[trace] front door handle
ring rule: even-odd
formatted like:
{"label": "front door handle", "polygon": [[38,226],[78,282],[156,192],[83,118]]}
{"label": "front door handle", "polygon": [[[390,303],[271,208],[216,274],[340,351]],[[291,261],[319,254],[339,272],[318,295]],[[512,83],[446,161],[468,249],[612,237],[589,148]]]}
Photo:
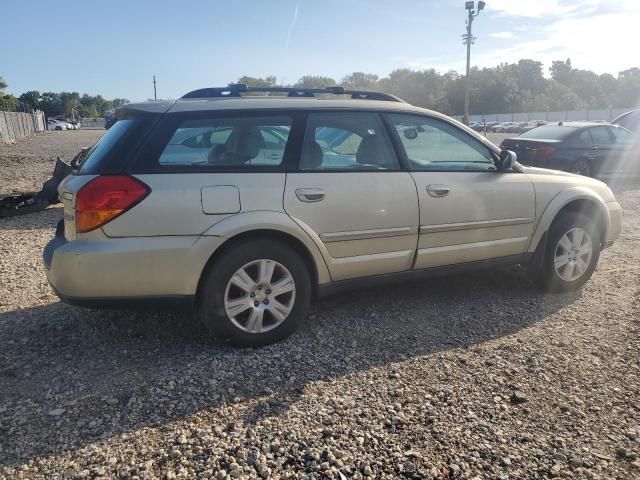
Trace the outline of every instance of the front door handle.
{"label": "front door handle", "polygon": [[594,146],[591,147],[592,150],[598,150],[599,148],[599,147],[594,145]]}
{"label": "front door handle", "polygon": [[315,188],[301,188],[295,190],[296,197],[303,202],[310,203],[322,201],[325,197],[326,193],[323,189]]}
{"label": "front door handle", "polygon": [[450,193],[451,189],[450,185],[432,184],[427,186],[427,193],[431,196],[436,198],[445,197]]}

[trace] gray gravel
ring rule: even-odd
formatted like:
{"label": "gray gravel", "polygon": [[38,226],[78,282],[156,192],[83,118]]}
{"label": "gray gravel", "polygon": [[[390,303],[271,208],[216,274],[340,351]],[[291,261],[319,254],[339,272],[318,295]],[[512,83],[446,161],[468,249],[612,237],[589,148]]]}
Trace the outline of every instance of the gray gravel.
{"label": "gray gravel", "polygon": [[[581,292],[546,296],[533,290],[521,267],[453,277],[341,295],[315,304],[303,329],[285,342],[259,349],[235,350],[211,341],[191,317],[175,313],[83,310],[60,304],[47,285],[39,256],[62,212],[58,206],[21,218],[0,220],[0,478],[337,478],[578,478],[637,478],[640,473],[640,188],[616,192],[625,209],[625,230],[617,245],[603,253],[598,271]],[[0,148],[0,189],[38,188],[54,166],[49,158],[60,150],[69,159],[78,148],[92,142],[101,132],[56,132]]]}

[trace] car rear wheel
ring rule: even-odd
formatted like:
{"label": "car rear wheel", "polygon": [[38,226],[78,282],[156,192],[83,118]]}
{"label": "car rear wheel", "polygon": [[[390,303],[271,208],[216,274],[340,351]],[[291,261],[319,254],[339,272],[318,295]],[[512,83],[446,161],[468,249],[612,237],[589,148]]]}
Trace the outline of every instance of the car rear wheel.
{"label": "car rear wheel", "polygon": [[288,336],[298,327],[306,314],[311,296],[311,281],[305,262],[298,253],[282,243],[270,240],[256,240],[241,243],[228,250],[205,273],[199,293],[199,316],[215,336],[239,346],[259,346],[275,342]]}
{"label": "car rear wheel", "polygon": [[592,170],[590,162],[586,159],[577,159],[571,167],[570,172],[576,174],[585,176],[590,177],[592,176]]}
{"label": "car rear wheel", "polygon": [[596,267],[600,252],[600,233],[595,222],[587,216],[578,213],[568,212],[561,215],[552,225],[549,232],[542,264],[532,269],[533,279],[543,290],[558,292],[574,290],[578,289],[588,281]]}

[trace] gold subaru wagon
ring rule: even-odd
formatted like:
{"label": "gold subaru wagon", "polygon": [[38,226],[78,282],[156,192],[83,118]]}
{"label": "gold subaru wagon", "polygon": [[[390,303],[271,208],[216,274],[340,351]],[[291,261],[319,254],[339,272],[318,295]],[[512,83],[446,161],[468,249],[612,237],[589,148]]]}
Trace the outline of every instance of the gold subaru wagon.
{"label": "gold subaru wagon", "polygon": [[49,283],[63,301],[81,306],[104,307],[141,303],[179,302],[192,307],[216,335],[239,345],[263,345],[286,337],[300,324],[313,298],[356,287],[494,265],[526,264],[536,284],[549,291],[579,289],[592,276],[601,250],[611,244],[620,234],[622,211],[610,189],[601,181],[568,173],[519,165],[513,152],[500,149],[475,132],[447,116],[408,104],[389,94],[342,89],[250,88],[240,84],[192,91],[177,101],[129,104],[117,111],[115,124],[83,155],[74,172],[61,183],[58,194],[64,205],[64,218],[43,254]]}

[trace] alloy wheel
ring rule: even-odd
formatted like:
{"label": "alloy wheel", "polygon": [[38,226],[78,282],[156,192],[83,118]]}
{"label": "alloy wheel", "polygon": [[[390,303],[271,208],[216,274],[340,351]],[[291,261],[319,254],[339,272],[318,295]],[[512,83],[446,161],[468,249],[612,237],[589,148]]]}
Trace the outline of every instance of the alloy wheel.
{"label": "alloy wheel", "polygon": [[591,169],[589,164],[586,160],[582,159],[579,159],[574,165],[572,169],[572,173],[585,176],[590,176],[591,174]]}
{"label": "alloy wheel", "polygon": [[560,239],[555,249],[554,264],[556,272],[561,279],[567,282],[571,282],[580,278],[588,269],[591,262],[593,251],[592,240],[587,231],[582,228],[576,227],[566,232]]}
{"label": "alloy wheel", "polygon": [[294,307],[296,288],[293,276],[285,266],[275,260],[267,259],[259,259],[246,264],[236,271],[231,277],[225,290],[224,305],[226,313],[230,321],[238,328],[246,332],[255,334],[267,332],[277,327],[286,320]]}

